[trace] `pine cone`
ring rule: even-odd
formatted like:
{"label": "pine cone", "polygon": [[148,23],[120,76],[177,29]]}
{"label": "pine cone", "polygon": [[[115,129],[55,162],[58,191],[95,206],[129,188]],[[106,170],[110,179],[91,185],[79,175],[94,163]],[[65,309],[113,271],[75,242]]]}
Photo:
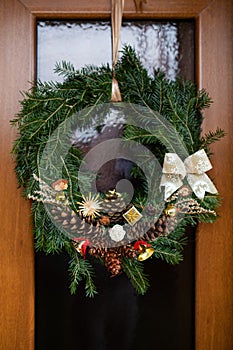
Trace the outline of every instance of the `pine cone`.
{"label": "pine cone", "polygon": [[87,223],[93,225],[97,225],[95,224],[99,221],[97,219],[92,217],[93,216],[84,216],[80,210],[77,215],[79,216],[81,220],[83,220]]}
{"label": "pine cone", "polygon": [[143,240],[150,241],[156,239],[156,237],[169,235],[168,234],[175,228],[176,221],[176,219],[175,217],[171,217],[164,215],[162,215],[156,222],[142,237]]}
{"label": "pine cone", "polygon": [[[150,228],[153,226],[154,226],[154,220],[152,220],[148,222],[146,222],[142,220],[139,220],[134,226],[130,227],[127,231],[127,238],[128,242],[130,241],[134,241],[139,239],[143,239],[141,238],[144,237],[145,233],[151,231],[147,229]],[[153,238],[149,237],[151,238],[148,237],[148,239],[144,238],[144,240],[150,240]]]}
{"label": "pine cone", "polygon": [[115,276],[119,274],[120,273],[122,268],[121,265],[121,259],[117,251],[117,249],[111,248],[110,250],[109,248],[105,254],[105,263],[108,270],[111,274],[111,275]]}
{"label": "pine cone", "polygon": [[128,244],[128,245],[121,246],[117,248],[110,248],[108,249],[106,248],[90,247],[88,251],[89,254],[97,258],[104,258],[105,262],[105,265],[112,276],[115,276],[121,273],[122,269],[121,262],[122,258],[124,257],[132,259],[136,258],[137,254],[132,245]]}
{"label": "pine cone", "polygon": [[163,236],[168,234],[167,223],[167,219],[168,219],[166,215],[162,215],[157,221],[155,224],[155,232],[157,232],[159,237],[160,236],[163,235]]}
{"label": "pine cone", "polygon": [[106,253],[107,253],[107,249],[105,248],[103,248],[91,247],[88,252],[89,252],[89,254],[97,258],[104,258]]}
{"label": "pine cone", "polygon": [[122,213],[125,208],[125,204],[124,200],[121,196],[114,192],[109,192],[106,194],[106,198],[103,201],[101,208],[104,213],[108,215],[109,218],[111,223],[115,223],[120,221],[124,219],[123,218]]}
{"label": "pine cone", "polygon": [[148,205],[144,208],[145,214],[148,214],[146,215],[151,216],[155,217],[157,213],[157,209],[153,206],[152,205]]}
{"label": "pine cone", "polygon": [[135,250],[133,246],[131,244],[127,244],[127,245],[120,246],[118,249],[118,254],[122,257],[130,258],[132,259],[136,258],[137,255]]}
{"label": "pine cone", "polygon": [[91,246],[97,248],[104,248],[108,247],[109,243],[109,238],[106,234],[105,228],[100,224],[98,223],[97,225],[93,227],[92,231],[92,235],[90,237],[91,242]]}
{"label": "pine cone", "polygon": [[81,236],[85,236],[85,237],[93,235],[93,231],[96,235],[97,231],[101,231],[101,229],[100,225],[99,224],[98,226],[96,221],[92,221],[90,225],[86,225],[86,221],[80,216],[81,221],[80,219],[79,221],[78,215],[72,210],[68,207],[56,205],[57,206],[54,205],[51,209],[51,213],[55,221],[60,224],[65,231],[73,236],[77,235]]}
{"label": "pine cone", "polygon": [[167,228],[168,234],[172,232],[175,228],[177,224],[177,218],[175,217],[167,217]]}

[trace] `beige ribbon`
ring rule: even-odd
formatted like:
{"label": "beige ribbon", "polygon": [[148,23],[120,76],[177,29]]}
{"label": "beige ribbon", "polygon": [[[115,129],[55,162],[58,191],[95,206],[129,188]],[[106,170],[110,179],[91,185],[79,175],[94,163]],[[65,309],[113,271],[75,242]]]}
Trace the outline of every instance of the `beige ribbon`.
{"label": "beige ribbon", "polygon": [[164,158],[163,171],[162,169],[163,174],[161,180],[160,187],[165,186],[164,197],[165,201],[179,188],[183,185],[182,180],[186,177],[189,184],[195,194],[199,199],[203,199],[205,195],[205,192],[216,194],[217,190],[210,178],[204,173],[212,168],[212,166],[207,156],[206,152],[202,149],[193,154],[186,158],[183,162],[176,153],[166,153]]}
{"label": "beige ribbon", "polygon": [[118,57],[118,53],[120,41],[120,33],[122,22],[123,11],[124,5],[124,0],[112,0],[111,22],[112,30],[112,59],[113,71],[112,88],[111,101],[114,102],[118,102],[122,101],[121,95],[118,83],[116,79],[116,66]]}

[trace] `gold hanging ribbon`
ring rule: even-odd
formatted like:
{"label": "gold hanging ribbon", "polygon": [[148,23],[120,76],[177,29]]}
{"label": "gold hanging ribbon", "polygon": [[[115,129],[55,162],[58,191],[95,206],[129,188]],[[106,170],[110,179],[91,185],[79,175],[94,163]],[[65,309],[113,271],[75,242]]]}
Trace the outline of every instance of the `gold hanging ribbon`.
{"label": "gold hanging ribbon", "polygon": [[116,66],[118,57],[118,53],[120,40],[120,33],[122,22],[123,11],[124,5],[124,0],[112,0],[111,22],[112,30],[112,59],[113,71],[112,88],[111,101],[114,102],[121,102],[122,100],[120,91],[117,79],[116,78]]}
{"label": "gold hanging ribbon", "polygon": [[182,181],[186,175],[186,177],[189,184],[195,194],[199,199],[203,199],[205,195],[205,192],[216,194],[217,190],[210,178],[204,173],[212,168],[211,164],[204,149],[202,149],[186,158],[183,162],[176,153],[166,153],[164,160],[163,168],[162,172],[163,172],[160,185],[165,187],[164,198],[166,200],[179,188],[183,185]]}

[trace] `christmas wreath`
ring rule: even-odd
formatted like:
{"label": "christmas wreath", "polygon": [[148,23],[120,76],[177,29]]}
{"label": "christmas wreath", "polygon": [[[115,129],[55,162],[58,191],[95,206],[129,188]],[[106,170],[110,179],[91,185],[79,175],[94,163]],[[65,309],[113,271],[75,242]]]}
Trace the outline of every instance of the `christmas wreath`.
{"label": "christmas wreath", "polygon": [[[150,77],[131,47],[125,47],[115,70],[124,103],[109,103],[112,85],[112,70],[108,65],[99,67],[89,66],[77,71],[70,63],[63,62],[56,65],[55,71],[64,77],[64,82],[38,82],[23,96],[21,111],[12,123],[18,127],[19,134],[13,148],[19,185],[24,189],[24,195],[32,200],[33,223],[35,238],[35,249],[50,253],[61,253],[64,249],[70,256],[69,270],[71,281],[71,294],[75,292],[80,281],[85,280],[86,295],[92,297],[97,293],[94,281],[93,261],[104,264],[113,277],[125,271],[138,293],[144,294],[149,286],[148,278],[143,271],[144,260],[151,257],[164,260],[172,265],[182,261],[182,250],[186,241],[185,232],[187,225],[195,225],[199,222],[212,222],[217,218],[216,209],[219,203],[219,197],[215,186],[205,172],[211,169],[209,145],[225,135],[220,128],[201,137],[202,110],[210,106],[211,100],[204,90],[198,91],[193,82],[180,80],[168,81],[163,73],[157,71]],[[114,184],[128,185],[109,187],[105,182],[106,178],[111,177],[110,168],[114,172],[119,165],[125,170],[123,178],[117,178]],[[103,164],[111,161],[114,157],[118,159],[105,173],[104,187],[95,185],[100,181]],[[103,156],[111,149],[111,158]],[[106,141],[100,138],[106,134],[110,135]],[[92,148],[96,151],[91,154]],[[129,179],[133,185],[129,185]]]}

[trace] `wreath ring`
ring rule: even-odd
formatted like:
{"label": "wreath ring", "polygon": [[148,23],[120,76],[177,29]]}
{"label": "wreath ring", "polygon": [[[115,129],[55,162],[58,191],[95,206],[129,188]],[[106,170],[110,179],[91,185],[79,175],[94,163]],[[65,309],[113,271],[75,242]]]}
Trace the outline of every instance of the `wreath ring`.
{"label": "wreath ring", "polygon": [[[77,182],[77,168],[83,161],[83,150],[78,146],[80,139],[69,148],[65,158],[61,157],[60,151],[64,144],[57,135],[53,138],[54,132],[72,116],[79,113],[79,128],[85,126],[88,130],[93,120],[93,113],[80,113],[87,110],[95,111],[107,103],[110,95],[112,71],[109,67],[88,67],[76,72],[73,66],[64,62],[56,67],[56,72],[65,76],[64,83],[37,83],[30,91],[25,93],[21,111],[13,123],[19,128],[19,136],[14,145],[13,151],[16,161],[16,171],[20,186],[24,188],[25,196],[33,200],[33,218],[36,249],[51,253],[60,253],[64,248],[70,255],[71,293],[75,292],[78,285],[82,279],[86,279],[86,295],[93,296],[97,292],[93,281],[94,271],[89,258],[91,256],[105,264],[111,275],[117,275],[123,271],[128,275],[137,291],[142,294],[147,290],[149,283],[143,271],[143,261],[152,256],[173,264],[179,263],[182,259],[182,251],[184,243],[185,227],[198,221],[213,222],[217,217],[215,209],[219,203],[219,198],[215,187],[205,172],[212,167],[206,155],[210,154],[209,145],[224,136],[224,132],[220,129],[201,137],[202,110],[210,105],[210,99],[205,91],[197,91],[195,84],[188,81],[168,81],[162,73],[156,72],[155,77],[149,77],[132,48],[126,47],[116,68],[116,72],[124,103],[153,111],[155,121],[161,114],[166,124],[172,126],[172,139],[178,148],[183,143],[188,154],[181,155],[169,148],[165,141],[168,137],[169,129],[159,128],[157,137],[132,122],[120,129],[124,141],[135,140],[150,151],[158,161],[162,169],[162,177],[156,178],[153,191],[156,198],[147,202],[148,192],[152,189],[145,186],[145,175],[137,165],[131,168],[131,176],[137,184],[133,199],[126,205],[128,197],[112,188],[99,195],[86,189],[84,195],[80,191],[80,184],[90,185],[90,175],[83,172]],[[48,164],[41,162],[47,143],[60,145],[53,153],[62,172],[55,170],[52,177]],[[194,191],[196,176],[204,176],[206,183]],[[68,134],[70,141],[77,132],[72,121]],[[192,163],[202,173],[192,174]],[[140,123],[146,125],[146,118],[140,117]],[[164,193],[159,191],[160,184],[165,188]],[[157,199],[163,194],[162,205]],[[179,169],[179,173],[173,172],[174,168]],[[100,134],[102,129],[98,129],[94,131]],[[180,135],[178,139],[173,135]]]}

